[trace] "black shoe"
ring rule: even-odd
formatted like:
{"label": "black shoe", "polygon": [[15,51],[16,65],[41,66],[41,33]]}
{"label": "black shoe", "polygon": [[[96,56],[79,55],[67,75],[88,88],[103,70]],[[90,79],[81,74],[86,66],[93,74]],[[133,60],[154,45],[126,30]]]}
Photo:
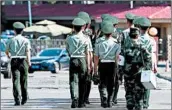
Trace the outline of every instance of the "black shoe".
{"label": "black shoe", "polygon": [[148,109],[148,107],[143,107],[143,109]]}
{"label": "black shoe", "polygon": [[117,104],[117,101],[113,101],[112,104],[113,106]]}
{"label": "black shoe", "polygon": [[15,102],[14,106],[20,106],[21,105],[20,101],[16,101],[18,102]]}
{"label": "black shoe", "polygon": [[77,108],[78,106],[78,105],[77,101],[73,101],[71,107],[72,108]]}
{"label": "black shoe", "polygon": [[112,108],[112,103],[110,102],[108,102],[107,105],[108,108]]}
{"label": "black shoe", "polygon": [[106,108],[107,108],[107,103],[103,103],[102,102],[101,107]]}
{"label": "black shoe", "polygon": [[27,102],[27,98],[26,100],[22,100],[21,104],[23,105]]}
{"label": "black shoe", "polygon": [[83,108],[87,106],[84,104],[80,104],[79,103],[78,108]]}
{"label": "black shoe", "polygon": [[90,104],[89,100],[86,100],[85,102],[86,104]]}

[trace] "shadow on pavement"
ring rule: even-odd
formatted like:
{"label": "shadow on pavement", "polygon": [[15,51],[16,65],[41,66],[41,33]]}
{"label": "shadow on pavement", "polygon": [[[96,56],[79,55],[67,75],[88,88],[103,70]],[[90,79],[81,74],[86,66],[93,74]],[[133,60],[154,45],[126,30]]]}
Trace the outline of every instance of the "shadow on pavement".
{"label": "shadow on pavement", "polygon": [[[30,109],[37,108],[54,108],[61,109],[59,108],[64,109],[70,109],[71,101],[71,99],[59,98],[39,98],[35,99],[29,99],[27,103],[23,106],[16,106],[18,107],[13,106],[14,102],[13,99],[2,99],[1,102],[1,107],[4,108],[26,108]],[[104,108],[101,108],[100,103],[100,99],[98,98],[92,98],[90,99],[90,103],[88,106],[87,104],[85,109],[88,108],[90,109],[88,110],[91,110],[91,108],[100,110],[100,109],[104,110]],[[121,99],[123,98],[119,99],[118,100],[118,104],[117,104],[112,108],[115,109],[113,108],[117,109],[116,108],[120,110],[124,110],[125,108],[125,99]]]}

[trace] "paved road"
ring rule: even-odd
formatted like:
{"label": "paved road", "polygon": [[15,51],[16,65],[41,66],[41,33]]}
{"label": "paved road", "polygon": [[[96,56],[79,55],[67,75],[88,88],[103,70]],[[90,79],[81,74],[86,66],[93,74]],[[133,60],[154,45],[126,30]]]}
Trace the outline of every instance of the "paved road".
{"label": "paved road", "polygon": [[[1,75],[1,87],[2,85],[1,92],[1,105],[2,109],[8,108],[9,109],[37,109],[35,108],[44,109],[42,108],[47,109],[55,108],[59,110],[63,110],[71,108],[70,107],[70,95],[68,81],[68,73],[67,71],[63,71],[59,74],[52,74],[48,72],[38,72],[29,75],[29,88],[28,93],[29,91],[29,98],[30,98],[27,104],[23,106],[19,107],[14,107],[13,104],[12,87],[11,83],[11,79],[4,79]],[[156,90],[152,90],[151,92],[150,105],[150,109],[170,109],[171,107],[171,83],[167,81],[161,79],[157,79],[158,85],[158,89]],[[86,107],[90,109],[89,110],[95,109],[96,110],[104,110],[104,109],[100,107],[99,93],[97,87],[98,86],[92,86],[91,94],[90,95],[91,104]],[[120,88],[120,89],[118,97],[118,101],[119,103],[114,107],[112,109],[120,110],[124,110],[125,108],[125,99],[124,97],[125,93],[123,85]]]}

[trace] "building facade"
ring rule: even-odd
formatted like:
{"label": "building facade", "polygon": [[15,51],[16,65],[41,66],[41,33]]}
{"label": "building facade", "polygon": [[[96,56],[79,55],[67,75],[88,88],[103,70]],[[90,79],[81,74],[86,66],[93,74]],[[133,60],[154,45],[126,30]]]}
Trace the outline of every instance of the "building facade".
{"label": "building facade", "polygon": [[[85,11],[89,13],[91,15],[92,19],[92,28],[93,26],[96,31],[97,29],[98,31],[101,20],[100,18],[102,13],[103,14],[108,13],[119,18],[119,23],[118,28],[122,30],[126,28],[126,23],[125,14],[129,12],[133,13],[139,16],[143,16],[147,17],[151,20],[152,24],[152,26],[156,27],[158,30],[158,36],[157,34],[158,39],[157,44],[159,48],[158,51],[158,55],[160,60],[162,60],[171,59],[171,55],[170,51],[171,45],[169,45],[169,41],[171,38],[171,7],[165,1],[163,5],[156,5],[161,2],[149,2],[153,4],[145,5],[141,5],[139,4],[143,2],[135,2],[131,9],[129,2],[125,2],[109,1],[103,2],[105,1],[95,1],[91,3],[92,2],[86,1],[55,1],[52,5],[52,0],[51,3],[44,1],[35,1],[33,2],[32,3],[32,19],[33,23],[34,23],[38,21],[46,19],[55,21],[56,23],[70,27],[72,27],[71,23],[73,19],[79,11]],[[21,21],[26,24],[27,27],[29,23],[27,22],[29,21],[27,1],[18,1],[20,2],[15,1],[14,5],[10,5],[10,3],[6,2],[3,6],[3,10],[5,13],[7,17],[8,25],[7,23],[7,28],[12,28],[12,23],[15,21]],[[68,4],[74,4],[72,5],[66,5]],[[63,11],[58,11],[61,10],[64,9]],[[89,5],[84,5],[84,4],[88,4]]]}

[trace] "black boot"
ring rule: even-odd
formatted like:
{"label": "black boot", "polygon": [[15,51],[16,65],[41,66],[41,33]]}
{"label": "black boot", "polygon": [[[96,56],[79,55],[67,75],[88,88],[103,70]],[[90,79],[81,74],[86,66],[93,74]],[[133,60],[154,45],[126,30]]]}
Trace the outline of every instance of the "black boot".
{"label": "black boot", "polygon": [[20,106],[21,105],[20,101],[15,101],[14,107],[15,106]]}
{"label": "black boot", "polygon": [[77,108],[78,106],[78,101],[76,99],[72,101],[71,109],[72,108]]}
{"label": "black boot", "polygon": [[107,98],[105,97],[103,97],[101,105],[103,108],[107,108]]}
{"label": "black boot", "polygon": [[89,100],[87,98],[85,101],[86,104],[90,104]]}

